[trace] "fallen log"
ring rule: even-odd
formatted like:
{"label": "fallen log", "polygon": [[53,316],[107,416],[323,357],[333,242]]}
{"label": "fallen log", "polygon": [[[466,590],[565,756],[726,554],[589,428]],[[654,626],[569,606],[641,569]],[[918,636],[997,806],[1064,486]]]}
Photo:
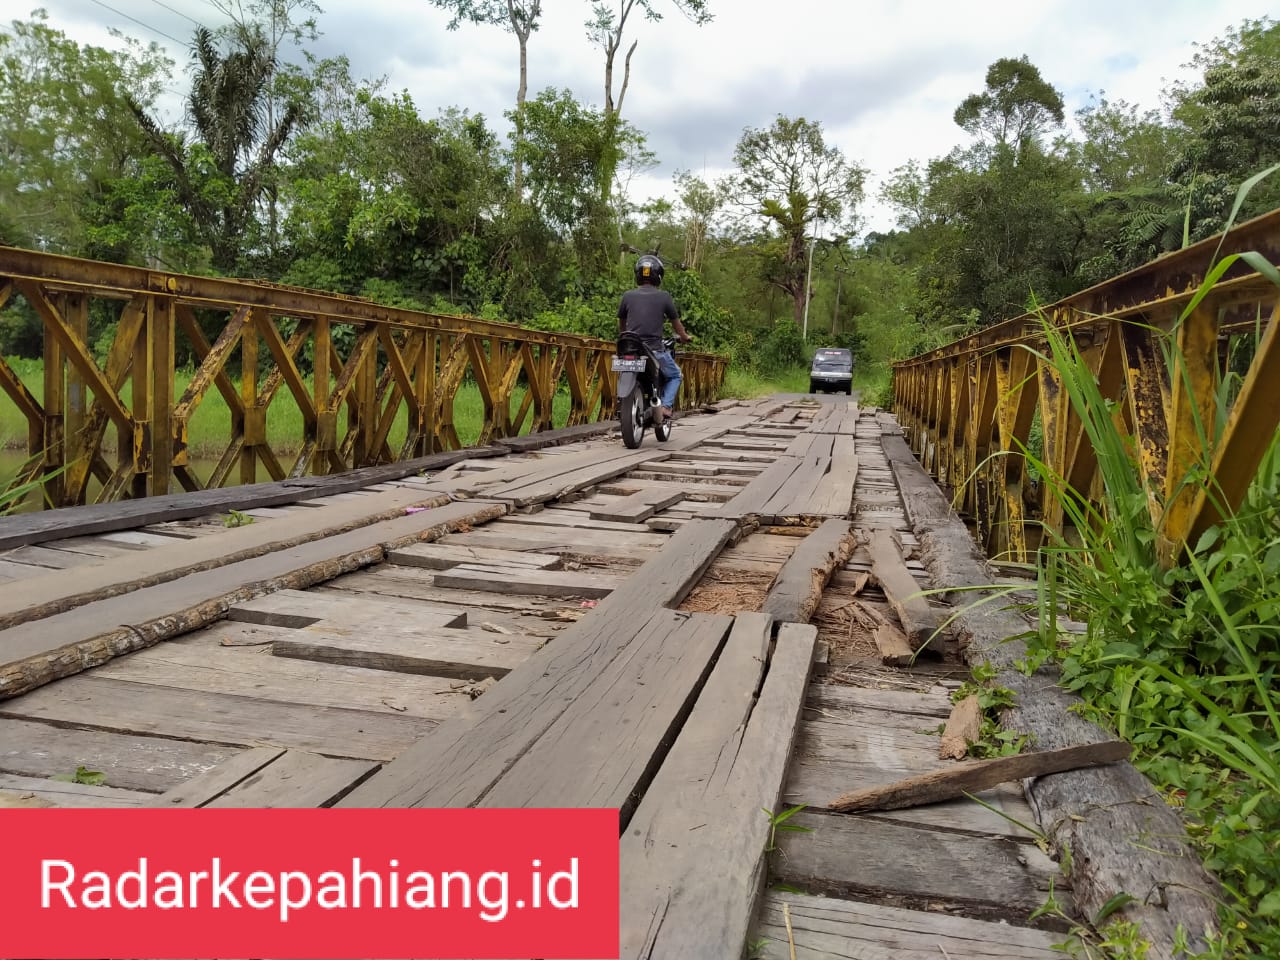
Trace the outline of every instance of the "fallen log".
{"label": "fallen log", "polygon": [[1003,783],[1114,763],[1129,759],[1130,747],[1123,740],[1106,742],[962,763],[885,785],[863,789],[846,794],[828,805],[831,810],[844,813],[864,813],[879,810],[901,809],[954,799],[994,787]]}
{"label": "fallen log", "polygon": [[[1226,895],[1187,840],[1184,822],[1133,764],[1123,761],[1109,766],[1073,770],[1034,781],[1026,793],[1060,861],[1071,865],[1072,896],[1079,914],[1092,918],[1120,892],[1137,897],[1114,914],[1115,918],[1138,924],[1140,935],[1151,944],[1150,960],[1171,960],[1184,955],[1178,944],[1185,938],[1191,953],[1204,952],[1219,924],[1216,903]],[[1029,677],[1017,667],[1027,650],[1018,636],[1027,630],[1026,620],[992,602],[980,603],[985,595],[971,588],[995,587],[995,582],[966,527],[897,433],[884,433],[881,437],[913,531],[921,546],[920,554],[935,583],[945,583],[956,592],[947,598],[958,607],[953,622],[970,665],[983,664],[996,668],[995,683],[1014,692],[1015,704],[1001,713],[1003,727],[1030,736],[1037,747],[1047,749],[1104,742],[1110,735],[1072,710],[1081,700],[1060,686],[1058,672],[1046,664]]]}

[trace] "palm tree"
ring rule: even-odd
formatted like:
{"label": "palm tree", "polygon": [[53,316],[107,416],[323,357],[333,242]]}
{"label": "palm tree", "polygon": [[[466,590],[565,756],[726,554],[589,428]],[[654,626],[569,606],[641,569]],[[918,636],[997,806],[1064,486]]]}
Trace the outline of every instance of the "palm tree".
{"label": "palm tree", "polygon": [[260,28],[235,31],[228,53],[220,51],[211,32],[202,27],[195,32],[192,53],[196,65],[186,113],[196,136],[190,143],[182,133],[169,134],[132,99],[129,104],[153,150],[173,168],[175,192],[211,251],[213,267],[224,273],[232,272],[240,260],[246,231],[254,225],[256,208],[268,187],[276,156],[302,119],[302,105],[290,101],[277,121],[268,120],[269,86],[277,65],[273,49]]}

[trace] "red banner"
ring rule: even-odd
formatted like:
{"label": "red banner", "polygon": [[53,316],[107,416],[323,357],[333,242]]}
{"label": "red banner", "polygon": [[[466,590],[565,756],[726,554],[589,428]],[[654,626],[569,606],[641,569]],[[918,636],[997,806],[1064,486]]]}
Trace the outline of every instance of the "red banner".
{"label": "red banner", "polygon": [[387,958],[580,960],[619,956],[619,819],[617,810],[14,809],[0,811],[5,847],[0,863],[0,956],[68,960],[191,958],[326,958],[356,960]]}

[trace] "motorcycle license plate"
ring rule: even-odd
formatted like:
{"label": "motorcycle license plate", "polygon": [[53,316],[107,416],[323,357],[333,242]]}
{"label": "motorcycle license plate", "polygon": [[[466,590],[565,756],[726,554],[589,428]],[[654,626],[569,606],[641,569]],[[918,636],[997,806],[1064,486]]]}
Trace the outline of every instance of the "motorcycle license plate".
{"label": "motorcycle license plate", "polygon": [[646,365],[646,358],[626,359],[615,356],[612,360],[612,370],[615,372],[644,372]]}

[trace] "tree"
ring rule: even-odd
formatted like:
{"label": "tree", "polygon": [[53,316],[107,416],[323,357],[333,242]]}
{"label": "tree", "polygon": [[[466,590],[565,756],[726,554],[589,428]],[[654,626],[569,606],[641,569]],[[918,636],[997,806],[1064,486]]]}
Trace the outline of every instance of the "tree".
{"label": "tree", "polygon": [[[1192,239],[1200,239],[1222,229],[1241,182],[1280,160],[1280,23],[1266,19],[1249,22],[1203,49],[1194,62],[1205,69],[1199,86],[1178,91],[1179,102],[1173,114],[1188,128],[1171,163],[1171,179],[1188,193],[1192,211]],[[1248,218],[1280,204],[1280,185],[1274,177],[1254,189],[1240,215]]]}
{"label": "tree", "polygon": [[[638,7],[648,21],[657,22],[662,20],[662,13],[654,7],[653,0],[591,0],[591,17],[586,24],[588,39],[605,52],[604,97],[603,115],[607,133],[612,136],[618,129],[618,123],[630,79],[632,57],[639,41],[633,41],[624,58],[622,80],[615,99],[614,88],[614,76],[617,56],[621,48],[628,20]],[[709,0],[671,0],[679,11],[697,25],[704,25],[712,19],[708,6]],[[616,167],[612,166],[601,170],[599,185],[602,199],[607,201],[613,183]]]}
{"label": "tree", "polygon": [[302,117],[301,104],[288,102],[281,117],[271,126],[265,122],[265,103],[276,65],[265,34],[259,30],[245,31],[228,42],[229,52],[220,51],[211,32],[202,26],[196,30],[192,51],[196,66],[186,110],[198,139],[189,145],[183,136],[167,134],[142,106],[130,99],[130,106],[153,151],[168,162],[173,172],[175,191],[211,250],[213,267],[225,273],[233,272],[245,251],[246,239],[256,228],[256,207],[265,193],[277,156]]}
{"label": "tree", "polygon": [[967,96],[954,113],[954,121],[970,135],[989,137],[995,145],[1021,148],[1026,142],[1035,140],[1050,124],[1059,125],[1064,121],[1064,102],[1058,91],[1043,79],[1038,68],[1025,56],[1018,59],[1003,58],[994,62],[987,71],[985,91]]}
{"label": "tree", "polygon": [[724,183],[712,185],[686,171],[678,171],[674,178],[679,194],[680,203],[686,214],[684,219],[685,231],[685,243],[684,260],[690,270],[698,271],[705,257],[705,250],[712,220],[728,201],[728,185]]}
{"label": "tree", "polygon": [[[308,41],[314,42],[319,37],[316,16],[324,11],[314,0],[246,0],[209,0],[211,4],[232,21],[217,32],[218,37],[250,44],[256,42],[255,34],[261,34],[266,55],[271,62],[278,65],[280,61],[280,48],[286,40],[299,47]],[[266,127],[271,130],[276,124],[277,115],[289,100],[288,89],[277,89],[273,85],[265,93]],[[277,238],[277,186],[274,177],[268,177],[264,187],[268,202],[268,242],[274,246]],[[276,83],[288,82],[277,72]],[[306,16],[302,21],[295,18],[299,12]]]}
{"label": "tree", "polygon": [[[1164,122],[1155,110],[1140,112],[1138,107],[1121,100],[1114,103],[1103,98],[1076,112],[1076,116],[1083,135],[1077,149],[1086,187],[1094,192],[1115,193],[1138,187],[1150,187],[1164,182],[1170,153],[1176,138],[1176,131]],[[1076,145],[1063,143],[1063,149],[1070,149]]]}
{"label": "tree", "polygon": [[597,188],[601,169],[616,169],[618,162],[619,138],[610,134],[604,116],[577,101],[569,90],[547,89],[526,104],[526,137],[518,149],[525,162],[530,203],[554,229],[574,241],[582,260],[601,271],[609,261],[603,257],[607,246],[609,207]]}
{"label": "tree", "polygon": [[838,227],[851,227],[856,208],[862,199],[866,170],[847,160],[837,148],[826,145],[820,124],[803,118],[790,119],[780,114],[769,129],[746,129],[736,146],[734,159],[739,171],[735,183],[738,202],[763,221],[770,240],[765,246],[765,269],[768,281],[792,297],[794,323],[801,325],[808,292],[806,275],[807,257],[806,241],[810,226],[822,220]]}
{"label": "tree", "polygon": [[0,223],[3,227],[2,241],[27,246],[39,246],[70,255],[87,253],[88,232],[101,212],[94,205],[113,183],[136,172],[136,157],[141,151],[141,138],[128,108],[128,95],[150,107],[163,88],[172,65],[157,46],[128,41],[123,50],[112,51],[89,45],[82,46],[49,26],[42,10],[27,22],[14,21],[9,31],[0,32]]}
{"label": "tree", "polygon": [[[620,49],[628,20],[637,5],[647,20],[655,22],[662,20],[662,15],[654,6],[651,0],[592,0],[592,18],[586,23],[589,39],[605,52],[604,112],[607,119],[620,115],[629,81],[631,60],[639,41],[633,41],[624,59],[623,79],[615,101],[613,84],[616,57]],[[708,0],[672,0],[677,9],[693,22],[701,26],[711,21],[712,17],[708,10]]]}
{"label": "tree", "polygon": [[515,154],[513,162],[513,184],[516,197],[523,197],[523,167],[520,146],[523,139],[524,111],[527,95],[527,45],[531,33],[537,30],[542,11],[541,0],[429,0],[436,6],[454,13],[447,29],[456,30],[463,20],[476,24],[502,25],[516,37],[519,45],[519,77],[513,121],[515,129]]}

